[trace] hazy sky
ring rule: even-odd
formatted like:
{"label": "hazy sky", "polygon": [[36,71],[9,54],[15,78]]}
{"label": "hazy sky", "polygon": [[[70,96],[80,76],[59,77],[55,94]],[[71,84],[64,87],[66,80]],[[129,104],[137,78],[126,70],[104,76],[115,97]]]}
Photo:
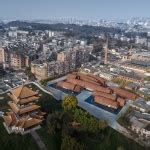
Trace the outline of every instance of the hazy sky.
{"label": "hazy sky", "polygon": [[103,19],[127,19],[133,17],[150,17],[150,0],[0,0],[0,19],[43,19],[64,18],[71,17],[81,19],[90,19],[94,20]]}

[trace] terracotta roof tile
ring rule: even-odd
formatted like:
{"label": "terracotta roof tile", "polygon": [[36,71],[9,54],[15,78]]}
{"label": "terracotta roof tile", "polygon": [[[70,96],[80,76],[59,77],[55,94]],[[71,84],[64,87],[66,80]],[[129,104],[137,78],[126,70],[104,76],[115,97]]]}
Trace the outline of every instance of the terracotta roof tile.
{"label": "terracotta roof tile", "polygon": [[32,126],[35,125],[39,124],[43,121],[42,120],[34,118],[26,120],[23,126],[23,128],[27,128]]}
{"label": "terracotta roof tile", "polygon": [[15,95],[16,98],[21,99],[29,97],[36,95],[38,94],[27,87],[23,85],[24,86],[19,86],[19,87],[14,89],[10,91],[13,95]]}

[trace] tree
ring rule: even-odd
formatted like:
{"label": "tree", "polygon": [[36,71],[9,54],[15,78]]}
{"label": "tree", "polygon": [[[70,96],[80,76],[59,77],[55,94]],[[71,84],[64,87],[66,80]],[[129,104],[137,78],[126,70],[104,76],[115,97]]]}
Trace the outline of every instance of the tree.
{"label": "tree", "polygon": [[145,79],[143,80],[150,81],[150,76],[148,76],[144,78]]}
{"label": "tree", "polygon": [[73,138],[70,136],[66,135],[62,137],[61,150],[85,150],[86,148],[84,144],[80,143],[74,138]]}
{"label": "tree", "polygon": [[50,134],[55,134],[55,132],[60,131],[62,128],[62,116],[63,114],[59,112],[54,112],[56,113],[49,114],[47,119],[48,131]]}
{"label": "tree", "polygon": [[31,67],[26,67],[25,71],[26,75],[30,78],[28,79],[34,80],[35,79],[35,75],[31,72]]}
{"label": "tree", "polygon": [[125,88],[126,84],[127,86],[129,82],[123,79],[115,78],[111,80],[113,81],[111,82],[113,82],[119,85],[121,88]]}
{"label": "tree", "polygon": [[146,101],[150,101],[150,95],[144,95],[144,100]]}
{"label": "tree", "polygon": [[53,113],[48,115],[47,120],[48,131],[50,134],[54,134],[58,131],[66,131],[67,133],[66,127],[67,129],[70,121],[70,116],[66,113],[59,112],[55,112]]}
{"label": "tree", "polygon": [[150,73],[150,67],[147,67],[146,70],[147,73]]}
{"label": "tree", "polygon": [[98,120],[93,117],[88,113],[80,109],[76,109],[74,115],[74,117],[75,121],[79,122],[83,128],[85,130],[92,133],[97,133],[101,130],[106,128],[107,127],[107,123],[106,121],[102,121]]}
{"label": "tree", "polygon": [[108,126],[107,122],[105,120],[101,120],[100,122],[99,120],[99,128],[103,130],[104,129]]}
{"label": "tree", "polygon": [[6,73],[2,67],[0,67],[0,76],[3,77]]}
{"label": "tree", "polygon": [[77,98],[76,97],[71,95],[66,95],[68,96],[65,96],[63,101],[62,102],[62,106],[65,111],[70,111],[75,110],[75,109],[77,106]]}
{"label": "tree", "polygon": [[125,150],[125,148],[121,146],[117,147],[117,150]]}

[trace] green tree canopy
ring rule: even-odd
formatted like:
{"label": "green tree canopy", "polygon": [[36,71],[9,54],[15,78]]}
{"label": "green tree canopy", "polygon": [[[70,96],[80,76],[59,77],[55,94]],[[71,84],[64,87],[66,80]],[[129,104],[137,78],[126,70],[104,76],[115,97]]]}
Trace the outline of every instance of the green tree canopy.
{"label": "green tree canopy", "polygon": [[145,79],[143,80],[150,81],[150,76],[148,76],[144,78]]}
{"label": "green tree canopy", "polygon": [[145,101],[150,101],[150,95],[145,95],[144,98]]}
{"label": "green tree canopy", "polygon": [[62,116],[63,114],[59,112],[54,112],[56,113],[49,114],[47,118],[48,132],[51,134],[53,134],[58,131],[61,130],[62,126],[61,128],[62,124]]}
{"label": "green tree canopy", "polygon": [[47,118],[47,121],[48,131],[50,134],[54,134],[58,131],[66,130],[66,128],[68,128],[69,123],[71,119],[70,118],[69,114],[60,112],[56,112],[49,114]]}
{"label": "green tree canopy", "polygon": [[26,75],[30,78],[28,79],[35,80],[35,76],[31,71],[31,67],[26,67],[25,71]]}
{"label": "green tree canopy", "polygon": [[88,113],[80,109],[76,109],[74,114],[74,118],[77,122],[81,123],[82,126],[84,130],[94,133],[96,133],[103,129],[105,129],[107,127],[107,123],[106,121],[102,121],[98,120],[93,117]]}
{"label": "green tree canopy", "polygon": [[70,111],[75,109],[77,105],[77,98],[76,97],[71,95],[66,95],[68,96],[65,96],[63,101],[62,102],[62,106],[65,111]]}
{"label": "green tree canopy", "polygon": [[84,144],[80,143],[74,138],[70,137],[72,136],[65,135],[62,139],[61,148],[61,150],[86,150],[86,146],[85,148]]}
{"label": "green tree canopy", "polygon": [[125,150],[125,148],[121,146],[120,146],[116,149],[119,150]]}

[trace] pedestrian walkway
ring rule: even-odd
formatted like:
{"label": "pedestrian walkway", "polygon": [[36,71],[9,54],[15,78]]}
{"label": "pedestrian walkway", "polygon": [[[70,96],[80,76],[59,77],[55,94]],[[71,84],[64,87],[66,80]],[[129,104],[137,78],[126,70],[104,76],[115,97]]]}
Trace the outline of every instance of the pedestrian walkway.
{"label": "pedestrian walkway", "polygon": [[62,81],[66,79],[66,76],[64,76],[50,81],[46,84],[49,85]]}
{"label": "pedestrian walkway", "polygon": [[31,131],[31,134],[33,138],[37,144],[39,146],[40,150],[47,150],[46,146],[45,145],[39,136],[36,132],[37,131]]}
{"label": "pedestrian walkway", "polygon": [[[129,106],[129,104],[127,103],[125,108],[123,108],[121,112],[118,115],[118,116],[102,109],[97,107],[93,105],[88,103],[85,101],[91,94],[90,92],[85,90],[86,91],[82,91],[79,95],[77,95],[78,102],[78,106],[84,109],[92,115],[99,119],[103,119],[108,121],[108,125],[117,131],[121,133],[129,138],[133,139],[134,140],[140,144],[142,145],[144,144],[140,142],[138,138],[136,139],[123,127],[115,120],[120,116],[126,111]],[[33,84],[40,88],[42,91],[53,96],[54,97],[58,100],[61,100],[64,95],[66,95],[65,93],[57,89],[50,87],[52,88],[47,89],[44,87],[35,82],[29,82],[25,84],[27,85],[29,84]],[[31,134],[35,140],[41,150],[47,150],[46,146],[45,145],[40,138],[38,134],[34,131],[32,131]],[[57,80],[62,80],[62,78],[60,79]],[[53,83],[54,83],[54,81],[50,82]],[[8,89],[7,93],[9,91]],[[64,78],[66,77],[62,77]],[[56,79],[55,81],[57,81]]]}
{"label": "pedestrian walkway", "polygon": [[130,105],[128,104],[130,103],[126,103],[126,104],[121,110],[117,116],[116,120],[119,118],[126,112]]}
{"label": "pedestrian walkway", "polygon": [[89,97],[91,96],[91,92],[90,92],[86,90],[84,91],[83,91],[78,95],[76,96],[78,100],[83,101],[84,101]]}

